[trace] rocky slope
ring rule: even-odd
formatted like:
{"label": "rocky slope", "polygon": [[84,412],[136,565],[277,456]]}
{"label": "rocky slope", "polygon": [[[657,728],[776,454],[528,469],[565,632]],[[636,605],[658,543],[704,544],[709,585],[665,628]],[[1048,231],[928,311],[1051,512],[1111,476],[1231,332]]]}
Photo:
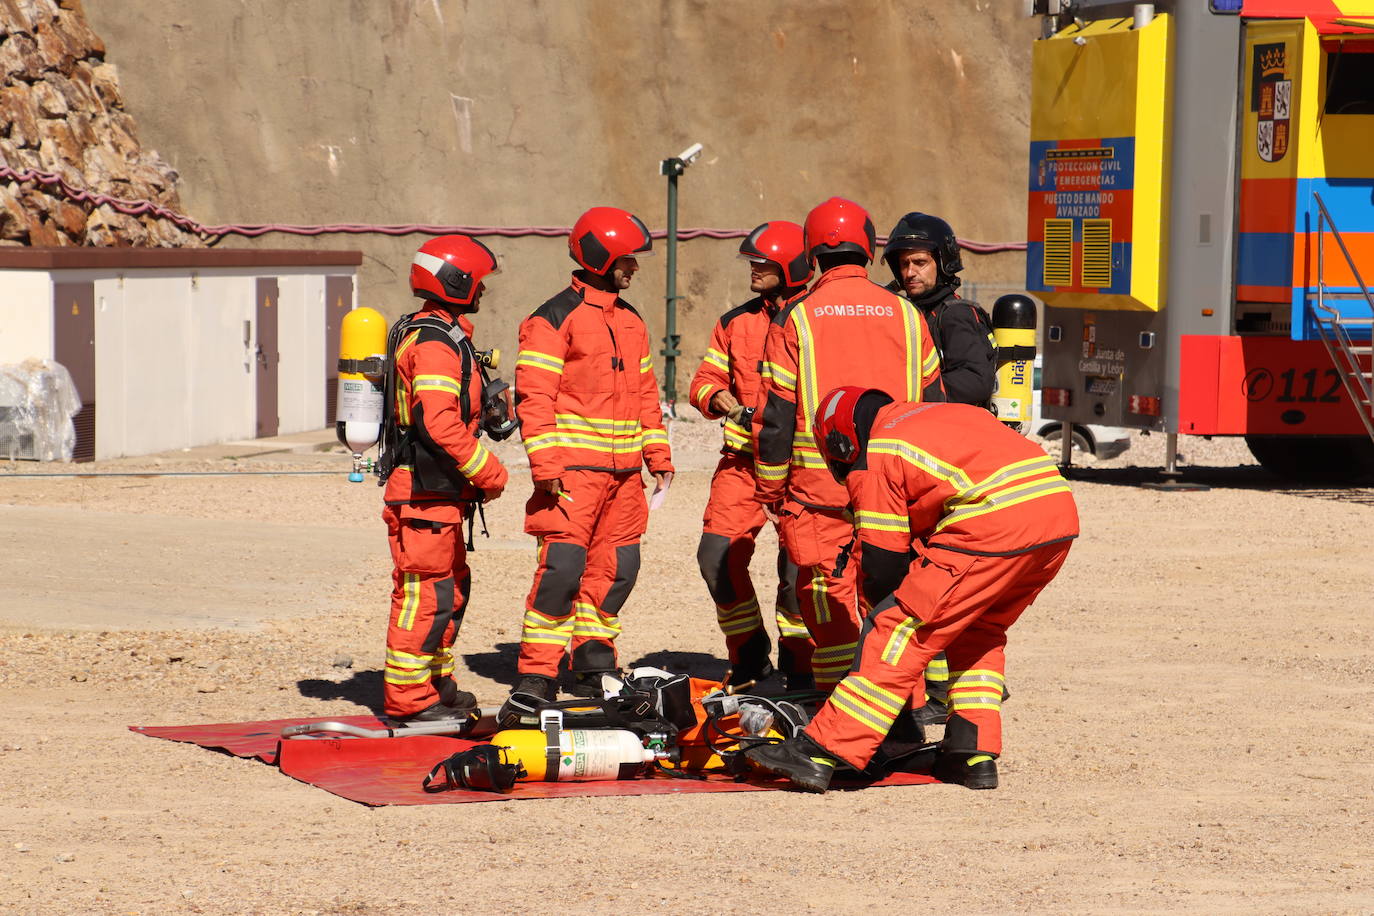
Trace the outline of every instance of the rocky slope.
{"label": "rocky slope", "polygon": [[105,60],[106,45],[91,28],[79,0],[0,0],[0,165],[7,169],[0,181],[0,245],[59,246],[199,246],[200,238],[153,214],[126,214],[97,195],[131,201],[146,201],[176,211],[181,205],[176,189],[178,174],[154,151],[142,147],[134,119],[126,110],[116,67]]}

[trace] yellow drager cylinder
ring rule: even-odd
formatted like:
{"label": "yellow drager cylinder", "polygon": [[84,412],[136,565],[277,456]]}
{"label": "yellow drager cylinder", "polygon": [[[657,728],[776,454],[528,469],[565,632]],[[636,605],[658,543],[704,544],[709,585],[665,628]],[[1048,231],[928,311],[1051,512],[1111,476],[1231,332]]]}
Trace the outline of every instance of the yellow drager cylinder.
{"label": "yellow drager cylinder", "polygon": [[1033,371],[1036,348],[1036,307],[1034,301],[1027,296],[1016,294],[1001,296],[995,303],[992,312],[994,339],[998,353],[998,368],[993,400],[994,414],[1002,421],[1008,423],[1025,423],[1031,420],[1033,392]]}
{"label": "yellow drager cylinder", "polygon": [[[347,313],[341,321],[336,428],[339,441],[356,454],[363,452],[378,441],[382,419],[387,323],[379,311],[362,306]],[[363,362],[376,358],[369,366]]]}
{"label": "yellow drager cylinder", "polygon": [[643,774],[647,764],[656,759],[657,755],[644,747],[640,738],[631,731],[620,729],[569,729],[559,731],[559,752],[556,771],[550,772],[545,733],[535,729],[508,729],[497,733],[488,740],[495,746],[507,748],[507,757],[512,762],[518,759],[528,774],[520,781],[585,781],[631,779]]}

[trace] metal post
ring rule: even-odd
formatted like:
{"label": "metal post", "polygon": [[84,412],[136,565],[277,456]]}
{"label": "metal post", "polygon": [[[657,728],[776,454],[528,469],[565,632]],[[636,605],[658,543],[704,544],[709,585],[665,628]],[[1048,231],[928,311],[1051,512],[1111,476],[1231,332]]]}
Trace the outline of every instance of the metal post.
{"label": "metal post", "polygon": [[664,392],[670,414],[675,416],[676,388],[676,357],[681,354],[678,345],[680,338],[676,331],[676,264],[678,179],[684,168],[684,163],[679,159],[669,159],[662,164],[668,179],[667,200],[667,229],[665,263],[666,282],[665,305],[664,367]]}

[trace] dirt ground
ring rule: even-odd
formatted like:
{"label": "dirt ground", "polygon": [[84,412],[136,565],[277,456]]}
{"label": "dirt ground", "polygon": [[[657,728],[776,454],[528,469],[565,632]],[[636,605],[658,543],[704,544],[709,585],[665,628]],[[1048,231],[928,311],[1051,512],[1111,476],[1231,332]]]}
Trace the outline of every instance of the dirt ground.
{"label": "dirt ground", "polygon": [[[0,761],[0,911],[20,913],[227,913],[910,912],[915,911],[1374,913],[1374,770],[1369,761],[1374,670],[1369,549],[1374,492],[1294,489],[1265,475],[1238,443],[1183,440],[1187,478],[1212,487],[1173,493],[1140,487],[1162,463],[1162,436],[1075,476],[1084,532],[1061,575],[1012,631],[1002,788],[990,793],[937,785],[807,795],[787,792],[559,800],[369,809],[289,779],[267,765],[130,733],[126,727],[351,714],[378,707],[389,569],[376,487],[345,482],[347,456],[244,446],[82,466],[80,472],[155,471],[165,476],[34,479],[15,475],[70,468],[0,464],[0,691],[6,711]],[[681,471],[666,507],[652,515],[639,585],[624,612],[623,660],[647,658],[719,676],[722,646],[693,558],[712,458],[713,424],[677,423],[672,433]],[[510,490],[487,514],[492,537],[472,556],[476,597],[460,642],[464,685],[492,704],[507,692],[534,555],[518,524],[529,477],[517,469]],[[170,476],[191,471],[240,472],[229,476]],[[765,546],[756,579],[767,581]],[[518,447],[500,452],[520,466]]]}

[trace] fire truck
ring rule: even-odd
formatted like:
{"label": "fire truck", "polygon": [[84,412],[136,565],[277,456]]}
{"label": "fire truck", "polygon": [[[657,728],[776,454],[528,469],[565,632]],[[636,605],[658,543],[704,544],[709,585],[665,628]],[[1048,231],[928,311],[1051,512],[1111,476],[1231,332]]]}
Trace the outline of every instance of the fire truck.
{"label": "fire truck", "polygon": [[1243,436],[1260,465],[1286,477],[1335,479],[1374,473],[1374,408],[1371,404],[1370,334],[1374,311],[1368,283],[1374,279],[1374,0],[1179,0],[1149,4],[1068,0],[1027,0],[1028,11],[1043,23],[1032,57],[1027,287],[1044,301],[1042,412],[1063,422],[1125,426],[1167,434],[1166,472],[1176,471],[1179,435]]}

